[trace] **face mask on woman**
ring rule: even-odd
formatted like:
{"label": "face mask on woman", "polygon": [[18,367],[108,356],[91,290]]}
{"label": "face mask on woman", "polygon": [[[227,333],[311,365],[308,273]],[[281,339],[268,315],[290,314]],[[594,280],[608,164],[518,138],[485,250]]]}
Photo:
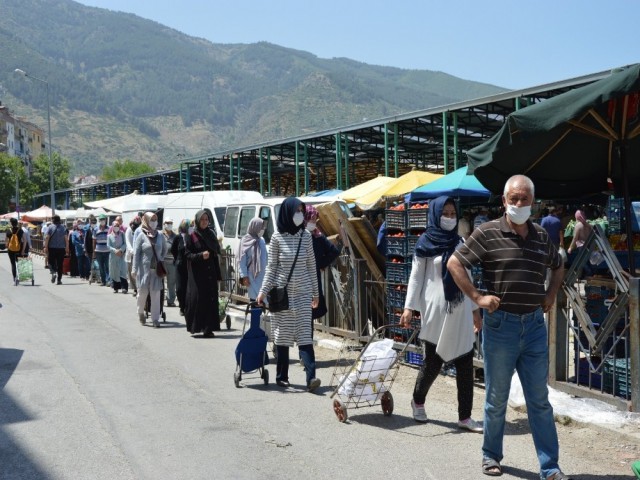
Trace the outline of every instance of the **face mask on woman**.
{"label": "face mask on woman", "polygon": [[188,233],[189,235],[193,233],[194,231],[194,227],[192,226],[191,225],[188,229]]}
{"label": "face mask on woman", "polygon": [[265,232],[265,229],[261,229],[258,233],[258,237],[263,237]]}
{"label": "face mask on woman", "polygon": [[316,224],[312,222],[308,222],[306,226],[306,228],[309,232],[313,232],[316,228]]}
{"label": "face mask on woman", "polygon": [[456,226],[457,222],[457,218],[456,217],[452,218],[441,216],[440,221],[440,228],[446,231],[450,231],[453,230]]}
{"label": "face mask on woman", "polygon": [[158,221],[151,221],[150,220],[149,225],[152,230],[156,230]]}
{"label": "face mask on woman", "polygon": [[100,224],[101,226],[105,226],[106,224],[106,220],[100,220]]}
{"label": "face mask on woman", "polygon": [[113,232],[116,233],[117,233],[121,230],[120,229],[118,226],[114,226],[113,228]]}
{"label": "face mask on woman", "polygon": [[293,223],[297,226],[301,226],[304,221],[304,214],[301,212],[296,212],[293,217]]}

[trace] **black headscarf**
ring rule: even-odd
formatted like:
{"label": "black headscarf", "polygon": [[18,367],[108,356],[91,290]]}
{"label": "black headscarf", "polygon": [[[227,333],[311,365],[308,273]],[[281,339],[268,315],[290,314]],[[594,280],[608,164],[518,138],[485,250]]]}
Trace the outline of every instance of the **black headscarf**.
{"label": "black headscarf", "polygon": [[208,208],[204,208],[203,211],[206,212],[209,218],[209,227],[213,232],[215,237],[217,238],[217,234],[215,226],[215,224],[212,211]]}
{"label": "black headscarf", "polygon": [[286,198],[281,205],[278,213],[277,222],[277,230],[281,233],[287,233],[294,235],[300,230],[304,229],[304,222],[297,226],[294,224],[293,219],[294,214],[298,212],[301,205],[303,208],[302,212],[304,215],[304,203],[296,197],[292,196]]}
{"label": "black headscarf", "polygon": [[205,246],[207,250],[216,255],[220,253],[220,249],[218,241],[213,230],[208,226],[201,230],[200,224],[200,220],[202,216],[206,214],[209,218],[210,223],[212,220],[209,213],[208,214],[205,210],[201,210],[196,213],[195,218],[195,228],[194,232],[199,238]]}
{"label": "black headscarf", "polygon": [[457,232],[457,227],[450,231],[443,230],[440,225],[440,218],[446,203],[451,203],[455,206],[453,199],[445,196],[441,196],[429,202],[429,217],[426,231],[420,237],[415,248],[415,253],[417,257],[432,257],[442,255],[442,276],[445,299],[448,303],[446,311],[451,312],[454,307],[461,303],[464,297],[447,268],[447,264],[448,260],[453,253],[460,242],[460,238]]}

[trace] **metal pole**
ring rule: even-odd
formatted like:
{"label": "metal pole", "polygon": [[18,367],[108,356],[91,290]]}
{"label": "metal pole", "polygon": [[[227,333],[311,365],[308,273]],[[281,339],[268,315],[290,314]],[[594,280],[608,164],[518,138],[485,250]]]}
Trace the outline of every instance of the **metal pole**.
{"label": "metal pole", "polygon": [[442,117],[442,127],[443,149],[443,155],[444,173],[446,176],[449,172],[448,157],[448,112],[443,112]]}
{"label": "metal pole", "polygon": [[630,340],[630,372],[631,394],[631,409],[634,413],[640,411],[640,329],[639,324],[640,310],[639,306],[640,280],[638,277],[631,277],[629,283],[629,322],[630,328],[629,332]]}
{"label": "metal pole", "polygon": [[394,122],[394,177],[398,179],[399,173],[399,163],[398,140],[398,124]]}
{"label": "metal pole", "polygon": [[46,85],[47,103],[47,112],[48,134],[49,140],[48,145],[49,167],[50,185],[51,203],[52,217],[55,213],[55,204],[54,181],[54,173],[51,146],[52,141],[51,138],[50,108],[49,86],[49,82],[43,81]]}
{"label": "metal pole", "polygon": [[300,195],[299,188],[299,142],[296,141],[295,144],[295,193],[296,197]]}
{"label": "metal pole", "polygon": [[264,196],[264,189],[263,168],[263,151],[261,147],[259,150],[259,186],[260,194]]}
{"label": "metal pole", "polygon": [[19,170],[16,174],[16,191],[15,195],[16,207],[17,216],[18,220],[20,219],[19,204],[19,175],[18,177]]}
{"label": "metal pole", "polygon": [[388,128],[388,124],[384,124],[384,164],[385,176],[389,177],[389,147]]}

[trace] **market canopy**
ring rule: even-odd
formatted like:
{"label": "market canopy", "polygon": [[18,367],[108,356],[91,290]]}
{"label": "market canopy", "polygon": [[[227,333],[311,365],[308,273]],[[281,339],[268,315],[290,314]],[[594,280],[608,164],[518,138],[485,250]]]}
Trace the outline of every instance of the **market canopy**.
{"label": "market canopy", "polygon": [[[514,174],[525,174],[534,181],[536,197],[553,199],[578,198],[597,193],[613,191],[624,198],[625,217],[631,219],[631,197],[640,195],[640,63],[619,70],[600,80],[517,111],[507,116],[505,123],[498,133],[486,142],[468,152],[469,170],[492,192],[501,193],[507,179]],[[630,270],[634,274],[633,241],[630,222],[626,222]]]}
{"label": "market canopy", "polygon": [[396,178],[379,175],[379,176],[360,184],[345,191],[338,195],[344,202],[354,202],[358,198],[366,194],[371,191],[394,182]]}
{"label": "market canopy", "polygon": [[474,175],[468,175],[466,166],[456,170],[451,173],[418,188],[414,190],[407,195],[406,200],[412,202],[435,198],[444,195],[452,197],[490,197],[491,192],[482,185]]}
{"label": "market canopy", "polygon": [[112,212],[122,213],[123,210],[129,200],[133,197],[138,195],[138,191],[134,191],[134,192],[130,194],[112,198],[95,201],[88,202],[84,202],[84,206],[92,209],[103,208],[104,210],[108,210]]}
{"label": "market canopy", "polygon": [[21,217],[24,220],[31,222],[35,221],[38,222],[49,220],[52,218],[52,211],[50,207],[44,205],[36,209],[22,214]]}
{"label": "market canopy", "polygon": [[417,170],[412,170],[388,183],[384,184],[377,188],[369,191],[363,195],[355,199],[356,205],[363,210],[367,210],[375,207],[385,197],[390,197],[403,195],[431,182],[443,177],[443,175]]}

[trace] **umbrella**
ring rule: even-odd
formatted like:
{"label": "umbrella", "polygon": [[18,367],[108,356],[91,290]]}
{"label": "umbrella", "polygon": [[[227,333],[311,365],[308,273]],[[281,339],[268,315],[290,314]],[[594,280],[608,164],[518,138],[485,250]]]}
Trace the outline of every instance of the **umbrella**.
{"label": "umbrella", "polygon": [[379,188],[384,185],[387,185],[395,181],[395,178],[380,175],[341,193],[337,196],[346,202],[351,202],[371,191]]}
{"label": "umbrella", "polygon": [[362,196],[355,199],[355,202],[361,209],[366,210],[373,208],[383,197],[387,197],[403,195],[442,177],[442,175],[418,170],[412,170],[407,173],[395,179],[387,185],[383,185],[375,189],[369,191]]}
{"label": "umbrella", "polygon": [[102,208],[113,212],[122,213],[125,206],[129,200],[138,195],[137,190],[130,194],[112,198],[100,200],[96,201],[84,202],[84,206],[93,209]]}
{"label": "umbrella", "polygon": [[[557,199],[564,198],[576,198],[611,190],[611,181],[615,190],[624,197],[626,218],[631,219],[631,196],[640,194],[640,63],[614,72],[608,77],[520,110],[509,115],[500,131],[491,139],[468,152],[469,170],[492,192],[500,194],[507,179],[514,174],[525,174],[534,181],[537,197]],[[630,257],[630,270],[634,273],[631,221],[627,221],[627,238]]]}
{"label": "umbrella", "polygon": [[490,197],[491,193],[481,184],[475,176],[467,174],[467,165],[432,182],[418,188],[407,195],[406,200],[411,202],[434,198],[445,195],[452,197]]}

